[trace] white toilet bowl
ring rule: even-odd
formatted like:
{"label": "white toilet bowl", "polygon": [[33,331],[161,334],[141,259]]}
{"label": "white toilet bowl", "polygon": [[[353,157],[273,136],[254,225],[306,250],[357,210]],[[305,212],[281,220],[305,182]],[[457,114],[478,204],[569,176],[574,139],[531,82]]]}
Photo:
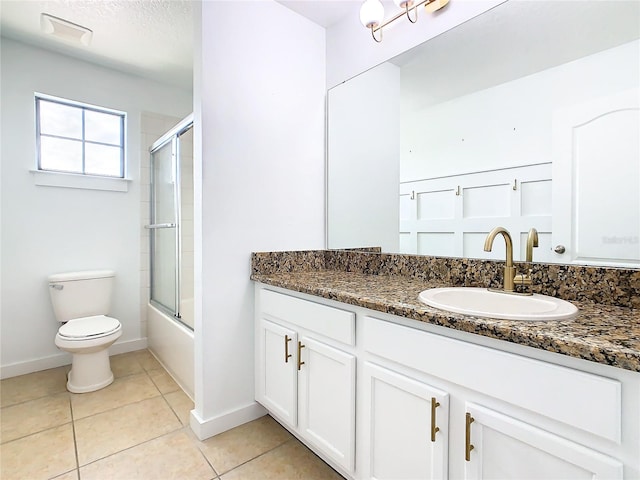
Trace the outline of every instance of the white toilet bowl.
{"label": "white toilet bowl", "polygon": [[70,320],[60,327],[55,338],[55,345],[62,350],[72,353],[72,368],[68,375],[67,389],[73,393],[88,393],[105,387],[113,382],[113,374],[110,368],[108,349],[122,334],[122,326],[118,320],[104,315],[97,315]]}

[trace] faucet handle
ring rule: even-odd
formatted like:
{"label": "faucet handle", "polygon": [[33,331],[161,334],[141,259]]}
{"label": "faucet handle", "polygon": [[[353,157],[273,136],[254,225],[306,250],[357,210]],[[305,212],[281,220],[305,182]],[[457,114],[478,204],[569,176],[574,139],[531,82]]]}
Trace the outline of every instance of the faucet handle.
{"label": "faucet handle", "polygon": [[532,269],[528,269],[528,273],[524,274],[519,274],[515,275],[514,280],[514,285],[518,285],[525,286],[532,285]]}

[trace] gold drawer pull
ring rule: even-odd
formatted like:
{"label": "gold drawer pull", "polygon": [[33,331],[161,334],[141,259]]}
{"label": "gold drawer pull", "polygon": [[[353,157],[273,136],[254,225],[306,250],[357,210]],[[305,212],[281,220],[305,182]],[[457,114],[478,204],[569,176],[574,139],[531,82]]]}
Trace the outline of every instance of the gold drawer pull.
{"label": "gold drawer pull", "polygon": [[289,353],[289,342],[293,339],[290,337],[287,336],[289,335],[285,335],[284,339],[285,341],[285,363],[288,363],[288,359],[292,357],[292,354]]}
{"label": "gold drawer pull", "polygon": [[474,421],[474,419],[468,411],[466,414],[465,441],[465,460],[470,462],[470,457],[471,451],[475,448],[471,443],[471,425]]}
{"label": "gold drawer pull", "polygon": [[434,442],[436,441],[436,433],[441,430],[436,425],[436,408],[440,406],[440,403],[436,401],[436,397],[432,397],[431,400],[431,441]]}
{"label": "gold drawer pull", "polygon": [[304,363],[306,362],[301,361],[301,350],[306,346],[299,341],[298,342],[298,370],[300,370],[302,365],[306,364]]}

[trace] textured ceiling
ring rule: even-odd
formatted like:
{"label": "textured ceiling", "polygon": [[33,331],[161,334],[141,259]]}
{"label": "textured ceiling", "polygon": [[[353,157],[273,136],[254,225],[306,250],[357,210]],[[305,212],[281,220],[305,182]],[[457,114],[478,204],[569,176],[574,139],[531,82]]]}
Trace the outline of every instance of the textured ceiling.
{"label": "textured ceiling", "polygon": [[[182,87],[192,89],[193,53],[193,21],[192,0],[0,0],[0,26],[2,36],[14,39],[43,48],[63,53],[84,60]],[[280,3],[321,26],[327,27],[339,21],[347,15],[358,15],[361,0],[281,0]],[[44,33],[40,30],[40,13],[46,13],[85,27],[93,31],[93,40],[88,47],[73,44]]]}
{"label": "textured ceiling", "polygon": [[[2,0],[0,14],[2,36],[73,56],[84,60],[147,77],[188,89],[192,89],[193,53],[193,21],[192,2],[188,0],[60,0],[56,1],[30,0]],[[93,40],[88,47],[73,44],[44,33],[40,29],[40,13],[47,13],[93,30]]]}
{"label": "textured ceiling", "polygon": [[[418,90],[428,104],[463,94],[483,82],[488,86],[520,76],[637,38],[640,27],[640,1],[512,1],[496,8],[497,15],[487,14],[424,44],[391,61],[404,66],[403,87]],[[12,38],[88,61],[191,89],[193,70],[193,13],[191,0],[0,0],[0,25],[2,36]],[[278,0],[285,6],[324,27],[329,27],[349,15],[358,15],[361,0]],[[93,30],[93,38],[90,46],[73,45],[40,31],[40,13],[47,13]],[[387,0],[383,0],[390,13],[395,7]]]}

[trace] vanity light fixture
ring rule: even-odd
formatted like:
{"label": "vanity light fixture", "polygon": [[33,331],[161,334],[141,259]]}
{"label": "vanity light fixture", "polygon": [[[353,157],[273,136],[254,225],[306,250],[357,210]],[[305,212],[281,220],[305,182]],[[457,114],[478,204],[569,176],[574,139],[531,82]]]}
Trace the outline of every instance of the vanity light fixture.
{"label": "vanity light fixture", "polygon": [[[432,13],[442,8],[448,4],[450,0],[394,0],[394,3],[403,10],[398,13],[388,20],[383,22],[384,16],[384,8],[380,0],[366,0],[362,5],[360,11],[360,20],[363,25],[371,30],[372,36],[376,42],[380,43],[382,40],[382,28],[386,26],[405,15],[411,23],[416,23],[418,18],[418,8],[424,5],[425,9],[428,13]],[[379,32],[379,36],[375,37],[377,32]]]}

